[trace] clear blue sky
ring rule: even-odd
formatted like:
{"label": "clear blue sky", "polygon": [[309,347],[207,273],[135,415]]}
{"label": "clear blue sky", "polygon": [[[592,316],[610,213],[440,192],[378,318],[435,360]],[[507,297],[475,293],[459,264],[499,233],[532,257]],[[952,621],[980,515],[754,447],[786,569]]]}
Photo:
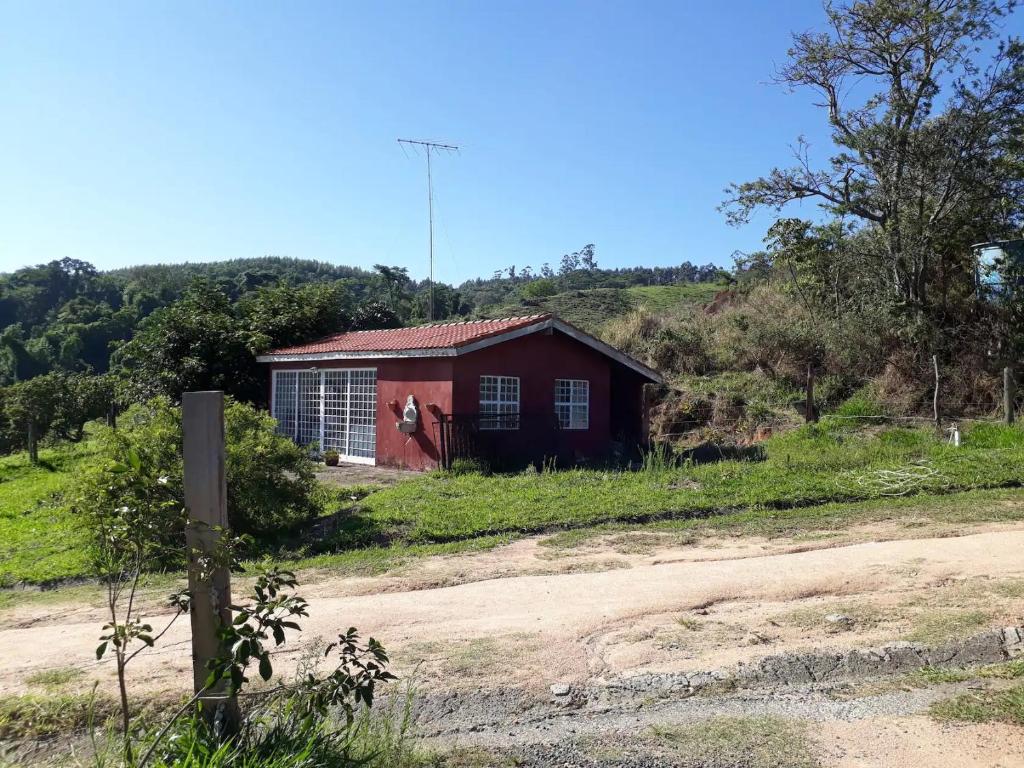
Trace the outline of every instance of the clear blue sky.
{"label": "clear blue sky", "polygon": [[454,283],[510,264],[538,266],[593,241],[600,266],[729,263],[732,251],[758,248],[768,217],[741,229],[729,228],[716,210],[727,182],[751,178],[788,159],[788,146],[801,132],[824,151],[828,136],[808,94],[788,94],[767,81],[787,50],[790,31],[820,26],[823,15],[817,0],[781,2],[495,2],[339,3],[193,2],[91,3],[0,0],[0,271],[71,255],[105,268],[141,263],[209,260],[274,254],[365,266],[378,262],[408,266],[416,277],[426,276],[426,183],[423,157],[403,154],[396,137],[427,138],[460,144],[461,155],[435,159],[437,278]]}

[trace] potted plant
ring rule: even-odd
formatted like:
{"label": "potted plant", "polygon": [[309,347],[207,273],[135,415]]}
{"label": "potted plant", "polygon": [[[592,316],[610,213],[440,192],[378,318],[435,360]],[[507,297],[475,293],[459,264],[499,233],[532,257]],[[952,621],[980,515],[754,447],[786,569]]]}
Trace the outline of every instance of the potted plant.
{"label": "potted plant", "polygon": [[323,454],[323,459],[326,466],[338,466],[340,456],[338,452],[334,450],[328,449]]}

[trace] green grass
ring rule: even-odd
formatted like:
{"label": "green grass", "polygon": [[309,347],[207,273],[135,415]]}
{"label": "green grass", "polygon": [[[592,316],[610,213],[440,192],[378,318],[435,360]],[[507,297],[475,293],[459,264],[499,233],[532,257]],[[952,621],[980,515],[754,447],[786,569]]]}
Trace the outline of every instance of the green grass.
{"label": "green grass", "polygon": [[514,300],[504,304],[485,308],[483,314],[491,318],[528,315],[549,312],[557,315],[564,320],[590,333],[596,333],[605,322],[612,318],[629,312],[635,305],[625,290],[616,288],[601,288],[597,289],[565,291],[543,299],[526,301]]}
{"label": "green grass", "polygon": [[87,573],[87,560],[85,552],[85,532],[63,502],[62,497],[73,485],[75,479],[92,456],[92,449],[88,443],[40,450],[41,466],[32,466],[24,452],[0,458],[0,587],[19,581],[38,583],[80,576]]}
{"label": "green grass", "polygon": [[988,612],[977,610],[944,610],[929,611],[915,618],[913,627],[906,639],[910,641],[935,646],[952,638],[969,636],[989,623],[991,616]]}
{"label": "green grass", "polygon": [[1024,677],[1024,659],[988,665],[972,669],[966,669],[923,667],[909,674],[909,680],[923,685],[930,685],[954,683],[978,679],[995,679],[1010,680]]}
{"label": "green grass", "polygon": [[422,543],[452,541],[483,535],[535,532],[561,527],[584,527],[617,522],[645,522],[665,518],[696,518],[746,510],[767,519],[776,511],[850,501],[890,499],[890,494],[942,494],[971,489],[1019,486],[1024,480],[1024,430],[1001,427],[1012,436],[1012,448],[975,447],[969,432],[961,449],[949,447],[926,430],[891,429],[877,436],[812,425],[767,441],[765,461],[724,461],[705,465],[671,467],[648,472],[584,470],[500,475],[425,476],[376,492],[363,500],[359,513],[362,536]]}
{"label": "green grass", "polygon": [[49,695],[32,695],[9,696],[0,698],[0,741],[12,739],[36,739],[63,735],[83,729],[91,721],[100,727],[115,713],[114,701],[106,697],[87,694]]}
{"label": "green grass", "polygon": [[84,673],[81,669],[68,667],[66,668],[57,668],[41,671],[26,677],[25,682],[30,686],[46,689],[59,689],[66,686],[82,677]]}
{"label": "green grass", "polygon": [[653,731],[653,740],[671,749],[676,765],[711,768],[813,768],[819,765],[804,727],[796,722],[776,717],[716,717],[695,723],[672,727],[656,727]]}
{"label": "green grass", "polygon": [[565,291],[545,298],[526,301],[514,298],[503,304],[484,308],[483,314],[488,317],[502,317],[552,312],[568,322],[590,333],[597,333],[604,324],[617,317],[624,315],[639,306],[644,305],[657,314],[684,316],[710,302],[725,286],[717,283],[688,283],[684,284],[656,286],[634,286],[626,288],[601,288]]}
{"label": "green grass", "polygon": [[946,721],[958,721],[979,723],[996,721],[1012,723],[1019,726],[1024,724],[1024,685],[1018,685],[1008,690],[989,690],[964,694],[932,705],[929,711],[934,718]]}
{"label": "green grass", "polygon": [[727,286],[717,283],[685,283],[687,284],[651,286],[635,286],[624,289],[636,305],[643,304],[656,314],[675,314],[701,307],[712,301],[715,295]]}
{"label": "green grass", "polygon": [[[655,462],[645,471],[585,469],[498,475],[425,475],[352,499],[337,490],[320,493],[329,510],[343,509],[338,529],[311,549],[281,549],[274,558],[291,566],[365,575],[394,569],[416,558],[493,548],[525,533],[568,531],[551,539],[550,546],[565,546],[608,531],[643,528],[689,536],[715,531],[768,536],[818,535],[859,522],[925,517],[953,522],[1022,519],[1021,491],[1006,490],[1024,484],[1024,428],[982,424],[967,432],[961,449],[948,446],[927,429],[852,430],[847,424],[825,423],[804,427],[768,440],[763,461],[725,461],[697,466]],[[1,582],[39,583],[86,574],[85,535],[60,499],[89,458],[88,445],[43,452],[51,468],[30,467],[21,455],[0,459],[0,487],[5,491],[0,512]],[[0,606],[47,599],[46,594],[0,592]]]}

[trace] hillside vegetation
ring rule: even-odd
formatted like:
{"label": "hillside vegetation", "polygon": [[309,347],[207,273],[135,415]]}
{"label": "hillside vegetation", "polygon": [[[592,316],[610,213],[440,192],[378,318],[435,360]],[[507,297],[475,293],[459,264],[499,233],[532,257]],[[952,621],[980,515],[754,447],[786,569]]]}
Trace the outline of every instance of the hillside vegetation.
{"label": "hillside vegetation", "polygon": [[586,290],[573,290],[538,299],[521,299],[515,303],[485,307],[482,313],[488,317],[505,317],[549,312],[590,333],[599,334],[608,324],[621,319],[634,310],[643,308],[660,316],[688,319],[712,300],[717,293],[727,288],[727,284],[720,282],[705,282],[669,285],[635,286],[627,288],[597,288]]}

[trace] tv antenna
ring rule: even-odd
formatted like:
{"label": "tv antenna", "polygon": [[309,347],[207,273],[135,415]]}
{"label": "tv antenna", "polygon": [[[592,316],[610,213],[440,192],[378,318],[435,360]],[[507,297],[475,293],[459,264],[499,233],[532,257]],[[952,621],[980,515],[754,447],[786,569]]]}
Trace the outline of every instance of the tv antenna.
{"label": "tv antenna", "polygon": [[459,150],[458,146],[428,141],[404,139],[396,139],[400,145],[409,145],[414,148],[422,146],[426,155],[426,160],[428,188],[429,253],[429,274],[428,321],[434,321],[434,273],[433,238],[433,196],[432,191],[431,152],[442,150],[450,154]]}

